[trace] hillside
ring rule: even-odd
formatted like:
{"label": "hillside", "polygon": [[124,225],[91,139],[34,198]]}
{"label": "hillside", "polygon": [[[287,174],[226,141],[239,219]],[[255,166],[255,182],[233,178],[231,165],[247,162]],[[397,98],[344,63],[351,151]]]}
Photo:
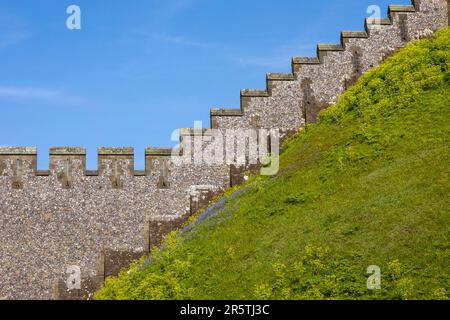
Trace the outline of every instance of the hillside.
{"label": "hillside", "polygon": [[[439,31],[434,39],[414,42],[365,75],[341,97],[338,103],[321,114],[319,123],[307,127],[285,144],[281,158],[281,171],[276,177],[253,176],[239,192],[230,189],[218,205],[207,211],[208,216],[181,234],[172,233],[163,250],[155,250],[149,260],[136,263],[116,279],[108,279],[104,287],[94,296],[99,299],[450,299],[450,166],[449,139],[450,125],[450,29]],[[367,268],[372,265],[381,267],[381,290],[367,290]]]}

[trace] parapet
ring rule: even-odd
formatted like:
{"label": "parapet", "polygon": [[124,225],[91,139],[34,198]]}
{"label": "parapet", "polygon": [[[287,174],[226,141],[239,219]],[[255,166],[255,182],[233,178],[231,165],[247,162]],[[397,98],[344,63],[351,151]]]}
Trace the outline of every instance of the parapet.
{"label": "parapet", "polygon": [[[86,148],[82,147],[51,147],[49,153],[49,170],[37,170],[37,147],[0,147],[0,169],[4,169],[6,160],[10,161],[16,173],[17,164],[24,165],[28,162],[33,172],[39,176],[44,176],[49,175],[51,171],[64,171],[63,173],[68,176],[71,176],[75,167],[75,162],[78,162],[76,166],[78,170],[82,170],[84,174],[91,176],[100,174],[101,175],[108,171],[109,174],[115,174],[122,175],[126,171],[132,175],[134,171],[134,148],[130,147],[102,147],[98,148],[98,174],[94,171],[86,171]],[[0,170],[0,175],[5,173]]]}
{"label": "parapet", "polygon": [[108,171],[112,175],[118,177],[126,174],[130,175],[134,175],[134,148],[130,147],[98,147],[98,165],[99,175],[104,175]]}
{"label": "parapet", "polygon": [[12,163],[12,168],[15,174],[19,176],[24,173],[23,167],[28,165],[33,172],[36,172],[37,168],[37,147],[0,147],[0,175],[4,174],[5,165],[3,160],[10,160]]}
{"label": "parapet", "polygon": [[79,160],[81,163],[81,168],[85,173],[86,167],[86,149],[78,147],[52,147],[50,149],[49,166],[50,170],[56,170],[63,162],[66,166],[67,170],[71,165],[74,160]]}
{"label": "parapet", "polygon": [[37,155],[37,148],[35,147],[0,147],[0,156],[7,155]]}
{"label": "parapet", "polygon": [[134,157],[134,148],[130,147],[99,147],[98,150],[98,154],[102,156],[130,156]]}
{"label": "parapet", "polygon": [[150,147],[146,149],[145,155],[146,159],[146,174],[148,175],[152,174],[153,169],[159,171],[157,186],[160,189],[166,189],[170,187],[169,178],[170,171],[169,170],[169,161],[174,151],[170,148],[154,148]]}
{"label": "parapet", "polygon": [[33,147],[0,147],[0,175],[8,175],[12,177],[12,189],[23,189],[23,177],[29,169],[35,174],[37,170],[37,148]]}

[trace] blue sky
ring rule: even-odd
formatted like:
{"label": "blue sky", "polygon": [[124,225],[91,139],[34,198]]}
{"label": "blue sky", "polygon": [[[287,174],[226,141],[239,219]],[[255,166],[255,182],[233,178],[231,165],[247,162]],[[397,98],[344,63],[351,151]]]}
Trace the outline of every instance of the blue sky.
{"label": "blue sky", "polygon": [[[96,147],[101,146],[134,146],[136,153],[136,168],[144,168],[144,147],[149,146],[172,146],[171,133],[178,128],[192,127],[195,119],[203,121],[205,127],[209,127],[209,108],[214,107],[239,107],[239,90],[245,88],[264,89],[266,72],[290,72],[290,57],[295,56],[314,56],[316,43],[338,43],[340,30],[362,30],[367,7],[379,4],[385,16],[387,4],[393,4],[393,0],[338,0],[316,1],[286,0],[269,1],[243,0],[136,0],[129,1],[82,0],[1,0],[0,5],[0,146],[37,146],[39,150],[39,169],[48,168],[48,147],[53,146],[84,146],[88,148],[88,168],[96,169]],[[81,7],[82,30],[68,30],[66,26],[66,8],[73,3]],[[394,0],[395,4],[410,4],[409,0]]]}

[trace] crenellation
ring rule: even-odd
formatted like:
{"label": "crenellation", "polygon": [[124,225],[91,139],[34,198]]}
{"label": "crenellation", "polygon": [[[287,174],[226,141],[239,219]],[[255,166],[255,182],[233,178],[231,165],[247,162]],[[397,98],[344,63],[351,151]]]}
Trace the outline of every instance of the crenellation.
{"label": "crenellation", "polygon": [[344,46],[341,44],[318,44],[317,47],[317,55],[320,62],[323,63],[325,62],[325,57],[331,52],[337,52],[344,51]]}
{"label": "crenellation", "polygon": [[[389,6],[388,19],[365,19],[365,31],[342,31],[340,44],[318,45],[316,58],[292,58],[292,74],[266,74],[266,90],[241,90],[241,108],[229,109],[217,108],[211,109],[211,129],[199,128],[180,129],[180,145],[175,148],[145,148],[145,170],[134,170],[134,149],[129,147],[115,148],[98,147],[98,171],[86,170],[86,148],[56,147],[50,149],[49,170],[37,170],[37,148],[0,147],[0,194],[2,235],[2,248],[0,252],[0,273],[10,275],[1,281],[0,296],[15,299],[87,299],[108,275],[114,275],[132,259],[138,258],[160,243],[167,233],[183,225],[191,215],[203,209],[226,188],[242,183],[246,172],[259,170],[260,162],[252,163],[246,148],[244,164],[204,162],[217,142],[233,139],[232,148],[240,144],[251,145],[256,138],[259,154],[279,150],[276,140],[272,141],[270,129],[278,129],[280,137],[287,137],[305,126],[316,121],[320,111],[335,103],[343,92],[356,82],[359,77],[411,40],[430,36],[435,31],[448,25],[449,8],[447,0],[415,0],[412,6]],[[65,286],[66,268],[73,265],[79,266],[82,273],[82,290],[68,291]],[[255,137],[253,129],[261,129]],[[16,244],[22,244],[19,252]]]}
{"label": "crenellation", "polygon": [[172,155],[173,150],[169,148],[146,148],[146,170],[147,174],[157,173],[158,177],[157,188],[160,189],[168,189],[170,186],[170,175],[171,171],[169,167]]}
{"label": "crenellation", "polygon": [[341,34],[341,44],[345,46],[345,42],[350,38],[368,38],[369,36],[366,31],[342,31]]}
{"label": "crenellation", "polygon": [[134,148],[132,147],[99,147],[98,150],[98,155],[101,156],[134,156]]}
{"label": "crenellation", "polygon": [[98,170],[87,170],[85,171],[86,177],[98,177],[99,173]]}
{"label": "crenellation", "polygon": [[50,150],[50,156],[64,156],[69,155],[69,156],[73,155],[86,156],[86,148],[82,147],[51,147]]}
{"label": "crenellation", "polygon": [[377,26],[368,24],[369,38],[360,37],[346,38],[344,43],[343,50],[336,46],[335,51],[328,51],[321,64],[317,65],[304,64],[298,70],[298,78],[304,89],[300,92],[302,108],[306,114],[305,116],[308,122],[314,123],[317,119],[318,112],[332,104],[336,103],[339,96],[350,86],[356,82],[357,78],[371,68],[382,62],[385,50],[394,51],[406,44],[402,41],[398,26],[398,16],[393,16],[392,24],[381,25]]}
{"label": "crenellation", "polygon": [[416,8],[415,5],[389,5],[388,8],[388,16],[392,18],[392,14],[396,12],[407,12],[412,13],[416,12]]}
{"label": "crenellation", "polygon": [[0,147],[0,156],[19,155],[37,155],[37,148],[35,147]]}
{"label": "crenellation", "polygon": [[134,170],[134,176],[137,177],[143,177],[147,175],[147,174],[146,170]]}
{"label": "crenellation", "polygon": [[295,75],[291,73],[268,73],[266,76],[267,81],[294,81],[295,79]]}
{"label": "crenellation", "polygon": [[269,96],[269,92],[266,90],[260,90],[248,89],[244,89],[242,90],[241,91],[241,96],[242,98],[261,97],[267,97]]}
{"label": "crenellation", "polygon": [[108,176],[114,189],[119,189],[123,188],[124,177],[134,176],[134,148],[130,147],[98,147],[98,170],[100,176]]}
{"label": "crenellation", "polygon": [[0,175],[4,175],[6,174],[5,170],[8,168],[8,163],[11,170],[8,175],[13,176],[19,177],[25,174],[25,168],[28,167],[35,173],[37,169],[37,148],[33,147],[0,147]]}
{"label": "crenellation", "polygon": [[366,18],[365,21],[365,29],[369,36],[370,38],[370,33],[373,29],[377,29],[382,26],[388,26],[392,25],[392,20],[389,18]]}
{"label": "crenellation", "polygon": [[37,148],[33,147],[0,147],[0,176],[4,176],[7,183],[13,190],[22,190],[27,179],[30,174],[35,174],[37,170]]}
{"label": "crenellation", "polygon": [[37,170],[36,172],[36,176],[39,177],[46,177],[50,176],[51,173],[50,170]]}
{"label": "crenellation", "polygon": [[267,91],[269,92],[269,96],[273,94],[273,89],[279,84],[285,81],[287,81],[292,82],[296,80],[295,75],[296,74],[290,73],[268,73],[266,76],[266,83]]}
{"label": "crenellation", "polygon": [[85,175],[86,169],[86,149],[77,147],[50,147],[49,165],[50,171],[57,175],[58,180],[61,184],[62,188],[68,189],[72,187],[73,179],[73,174],[74,170],[81,170]]}
{"label": "crenellation", "polygon": [[299,105],[298,90],[299,88],[298,81],[278,81],[271,87],[270,94],[260,95],[252,94],[248,91],[242,99],[242,116],[215,115],[213,124],[215,128],[222,129],[247,128],[254,128],[257,121],[257,128],[277,128],[282,131],[297,130],[302,127],[302,121],[301,110]]}
{"label": "crenellation", "polygon": [[320,64],[320,62],[318,58],[316,57],[293,57],[292,59],[292,63],[295,64],[300,64],[298,65],[305,64]]}

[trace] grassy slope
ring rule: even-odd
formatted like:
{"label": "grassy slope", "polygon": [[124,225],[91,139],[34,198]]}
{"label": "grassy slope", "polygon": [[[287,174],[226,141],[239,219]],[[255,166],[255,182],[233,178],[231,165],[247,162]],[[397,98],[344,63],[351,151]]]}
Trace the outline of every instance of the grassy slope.
{"label": "grassy slope", "polygon": [[[138,262],[117,279],[109,279],[105,287],[96,294],[96,299],[259,299],[323,299],[336,298],[379,299],[450,298],[449,134],[450,130],[450,29],[439,32],[435,39],[413,43],[380,66],[363,76],[357,84],[342,96],[337,105],[322,113],[320,123],[300,133],[286,145],[281,160],[281,172],[276,178],[255,177],[248,183],[252,188],[229,201],[216,223],[201,223],[189,239],[170,237],[168,249],[153,252],[153,264],[142,268]],[[382,290],[367,290],[366,268],[371,265],[379,265],[382,275]]]}

